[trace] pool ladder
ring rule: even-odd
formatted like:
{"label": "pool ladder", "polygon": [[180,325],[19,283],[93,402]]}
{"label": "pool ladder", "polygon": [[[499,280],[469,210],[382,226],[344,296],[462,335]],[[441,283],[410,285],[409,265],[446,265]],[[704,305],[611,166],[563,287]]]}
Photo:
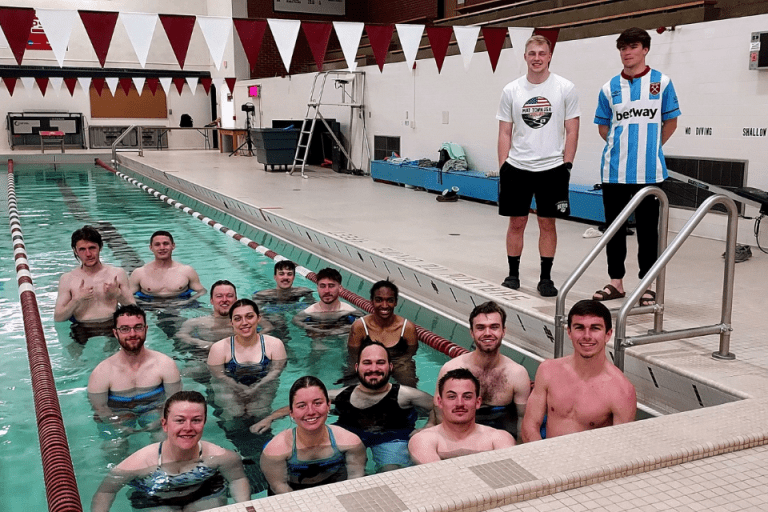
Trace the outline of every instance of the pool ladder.
{"label": "pool ladder", "polygon": [[[671,243],[667,246],[669,213],[669,201],[666,194],[658,187],[650,186],[642,189],[634,196],[618,217],[607,229],[596,245],[565,281],[557,298],[555,317],[555,358],[563,356],[565,333],[567,318],[565,314],[565,300],[568,293],[619,229],[624,229],[624,224],[646,197],[654,196],[658,199],[660,208],[658,250],[660,255],[647,274],[627,297],[616,315],[614,349],[614,364],[623,371],[626,349],[635,346],[715,334],[720,336],[719,350],[712,353],[713,359],[732,360],[736,356],[729,352],[730,343],[735,267],[735,254],[739,212],[733,199],[721,194],[711,196],[701,204]],[[710,210],[718,204],[724,206],[728,215],[720,323],[670,331],[664,331],[663,323],[666,271],[667,264]],[[654,327],[646,334],[626,337],[626,324],[628,315],[654,314]],[[648,306],[633,306],[656,279],[656,304]]]}

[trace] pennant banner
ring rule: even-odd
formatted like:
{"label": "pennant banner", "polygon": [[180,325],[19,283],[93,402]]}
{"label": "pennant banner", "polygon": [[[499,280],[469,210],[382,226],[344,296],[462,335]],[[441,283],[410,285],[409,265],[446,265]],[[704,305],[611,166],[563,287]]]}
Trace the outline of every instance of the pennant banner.
{"label": "pennant banner", "polygon": [[486,47],[490,60],[493,72],[495,72],[501,50],[506,39],[507,34],[507,30],[503,28],[486,27],[482,27],[482,32]]}
{"label": "pennant banner", "polygon": [[105,79],[108,87],[113,97],[115,96],[118,84],[119,84],[119,78],[117,77],[108,77]]}
{"label": "pennant banner", "polygon": [[554,53],[556,43],[559,36],[559,29],[540,29],[538,28],[533,31],[533,35],[539,35],[543,36],[549,40],[551,44],[551,52]]}
{"label": "pennant banner", "polygon": [[185,62],[195,22],[195,16],[159,14],[159,17],[180,67],[183,70]]}
{"label": "pennant banner", "polygon": [[156,95],[157,88],[159,84],[159,79],[157,78],[147,78],[146,82],[147,86],[154,97],[155,93]]}
{"label": "pennant banner", "polygon": [[146,79],[145,77],[133,77],[132,79],[134,86],[136,89],[139,96],[142,94],[144,86]]}
{"label": "pennant banner", "polygon": [[328,43],[333,26],[328,23],[306,22],[302,22],[301,26],[309,45],[310,49],[315,61],[318,71],[322,71],[324,61]]}
{"label": "pennant banner", "polygon": [[451,27],[427,27],[426,29],[431,48],[437,65],[438,73],[440,73],[447,51],[453,31]]}
{"label": "pennant banner", "polygon": [[20,79],[25,89],[28,93],[33,91],[35,82],[35,79],[32,77],[20,77]]}
{"label": "pennant banner", "polygon": [[47,77],[36,77],[35,80],[43,96],[45,96],[49,80]]}
{"label": "pennant banner", "polygon": [[[89,91],[91,83],[91,77],[78,77],[77,80],[81,87],[83,91],[87,94],[89,94]],[[66,78],[65,81],[66,83]]]}
{"label": "pennant banner", "polygon": [[409,70],[412,70],[418,52],[418,48],[420,44],[424,29],[424,25],[419,24],[415,25],[397,24],[395,25],[400,42]]}
{"label": "pennant banner", "polygon": [[69,78],[64,78],[63,80],[71,96],[75,95],[74,94],[74,91],[77,84],[77,79],[73,77],[67,77]]}
{"label": "pennant banner", "polygon": [[260,48],[267,25],[267,22],[262,20],[238,19],[234,18],[233,22],[239,37],[249,63],[251,73],[255,70],[256,65]]}
{"label": "pennant banner", "polygon": [[63,67],[66,52],[70,39],[72,30],[77,18],[77,11],[71,10],[36,9],[36,14],[41,24],[50,45],[60,67]]}
{"label": "pennant banner", "polygon": [[188,77],[187,76],[186,81],[193,95],[195,95],[196,90],[199,78],[195,76],[196,77]]}
{"label": "pennant banner", "polygon": [[54,93],[55,93],[58,97],[60,92],[62,83],[63,83],[63,77],[50,77],[50,85]]}
{"label": "pennant banner", "polygon": [[270,30],[275,41],[287,74],[290,72],[290,66],[295,45],[301,23],[299,20],[267,19]]}
{"label": "pennant banner", "polygon": [[234,93],[234,87],[236,82],[236,78],[232,77],[233,78],[225,78],[224,80],[229,89],[232,94]]}
{"label": "pennant banner", "polygon": [[163,77],[159,78],[160,83],[167,97],[169,94],[172,81],[172,77]]}
{"label": "pennant banner", "polygon": [[79,10],[79,14],[101,66],[104,67],[107,55],[111,42],[118,16],[118,12],[98,11],[91,11]]}
{"label": "pennant banner", "polygon": [[185,79],[181,77],[176,77],[172,80],[174,85],[175,85],[179,95],[180,97],[182,94],[183,87],[185,83]]}
{"label": "pennant banner", "polygon": [[357,66],[356,57],[364,27],[364,23],[350,22],[333,22],[337,37],[341,45],[343,54],[345,58],[348,67],[350,71],[354,71]]}
{"label": "pennant banner", "polygon": [[132,82],[131,78],[125,77],[121,78],[119,78],[119,84],[123,91],[126,96],[130,95],[129,94]]}
{"label": "pennant banner", "polygon": [[146,67],[146,64],[152,38],[156,27],[158,17],[157,14],[135,13],[120,13],[120,19],[126,31],[135,53],[142,68]]}
{"label": "pennant banner", "polygon": [[92,81],[93,86],[98,95],[101,96],[105,82],[105,78],[93,78]]}
{"label": "pennant banner", "polygon": [[206,95],[209,94],[212,82],[212,79],[208,77],[204,77],[200,79],[200,83],[203,85]]}
{"label": "pennant banner", "polygon": [[454,26],[453,28],[459,50],[462,56],[465,71],[468,71],[474,53],[477,40],[480,31],[480,27],[476,26]]}
{"label": "pennant banner", "polygon": [[31,8],[22,8],[0,7],[0,26],[16,60],[18,65],[21,65],[35,17],[35,10]]}
{"label": "pennant banner", "polygon": [[366,25],[365,29],[374,54],[374,56],[381,72],[383,72],[383,68],[389,48],[394,30],[394,25]]}
{"label": "pennant banner", "polygon": [[5,85],[9,92],[10,96],[14,96],[13,95],[17,81],[17,77],[7,77],[3,76],[2,79]]}
{"label": "pennant banner", "polygon": [[526,66],[524,61],[525,47],[525,43],[533,34],[533,29],[529,27],[509,27],[508,31],[513,51],[513,62],[516,67],[513,71],[517,74],[525,72]]}
{"label": "pennant banner", "polygon": [[232,30],[232,19],[230,18],[203,16],[198,16],[197,21],[206,42],[212,59],[217,69],[221,69],[225,48]]}

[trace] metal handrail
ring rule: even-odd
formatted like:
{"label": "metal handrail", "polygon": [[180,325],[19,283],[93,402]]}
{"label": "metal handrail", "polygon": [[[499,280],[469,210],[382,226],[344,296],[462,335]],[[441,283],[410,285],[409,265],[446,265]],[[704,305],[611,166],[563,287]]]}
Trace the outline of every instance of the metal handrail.
{"label": "metal handrail", "polygon": [[[705,200],[654,264],[635,290],[628,297],[618,313],[616,322],[614,347],[615,351],[614,364],[623,371],[624,363],[625,349],[634,346],[714,334],[720,334],[719,350],[711,354],[715,359],[732,360],[736,356],[729,352],[730,345],[731,323],[733,300],[733,289],[735,270],[735,254],[738,223],[738,212],[735,202],[725,195],[714,195]],[[717,204],[723,204],[727,210],[728,218],[721,313],[720,324],[663,332],[659,328],[653,333],[626,338],[626,319],[631,307],[648,287],[656,276],[662,274],[667,264],[710,210]]]}
{"label": "metal handrail", "polygon": [[[116,164],[117,162],[117,145],[132,131],[137,128],[138,125],[131,125],[112,143],[112,162]],[[143,156],[143,152],[141,130],[139,126],[138,136],[139,144],[139,156]]]}
{"label": "metal handrail", "polygon": [[[666,195],[660,188],[653,186],[643,188],[637,192],[615,220],[606,230],[596,245],[565,281],[556,300],[554,358],[563,357],[564,340],[566,320],[565,313],[565,300],[568,293],[577,281],[585,272],[599,254],[606,246],[619,229],[624,229],[624,224],[644,199],[650,196],[654,196],[659,200],[660,206],[658,248],[658,255],[667,247],[668,222],[669,212],[669,201]],[[651,306],[643,306],[632,309],[632,314],[654,313],[654,329],[659,333],[663,328],[663,312],[665,281],[665,266],[658,274],[656,286],[656,304]],[[626,304],[634,304],[636,300],[632,301],[627,300]],[[648,287],[639,287],[644,292]]]}

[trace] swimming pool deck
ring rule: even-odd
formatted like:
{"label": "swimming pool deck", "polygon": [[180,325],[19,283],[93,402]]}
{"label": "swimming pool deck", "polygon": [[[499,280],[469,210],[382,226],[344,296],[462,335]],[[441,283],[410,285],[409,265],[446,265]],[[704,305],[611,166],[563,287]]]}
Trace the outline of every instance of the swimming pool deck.
{"label": "swimming pool deck", "polygon": [[[399,511],[552,510],[765,510],[768,498],[768,398],[768,355],[761,345],[768,257],[753,246],[753,258],[737,265],[731,346],[736,361],[716,361],[710,357],[719,342],[713,337],[657,344],[632,349],[646,358],[729,389],[744,400],[490,452],[221,508],[230,511],[345,510]],[[507,220],[496,215],[496,206],[461,200],[455,203],[437,203],[434,194],[374,182],[368,177],[354,177],[312,167],[309,179],[264,171],[255,158],[231,157],[210,151],[146,152],[143,159],[129,153],[122,156],[320,231],[365,240],[475,278],[489,285],[483,289],[497,288],[499,300],[513,298],[516,305],[552,317],[556,300],[540,298],[534,288],[538,279],[537,229],[531,217],[521,264],[522,289],[514,295],[497,285],[507,273],[504,240]],[[719,321],[724,242],[692,237],[668,266],[666,327],[712,324]],[[559,247],[552,278],[558,286],[597,241],[581,238],[588,225],[558,220]],[[602,255],[569,294],[569,303],[589,296],[607,282]],[[627,284],[635,284],[634,237],[630,237]],[[648,327],[640,318],[629,323],[636,332]]]}

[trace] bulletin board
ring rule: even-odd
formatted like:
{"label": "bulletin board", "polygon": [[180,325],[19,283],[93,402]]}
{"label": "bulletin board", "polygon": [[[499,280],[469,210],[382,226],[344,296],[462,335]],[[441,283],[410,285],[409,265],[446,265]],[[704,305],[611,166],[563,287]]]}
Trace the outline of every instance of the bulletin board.
{"label": "bulletin board", "polygon": [[146,85],[140,96],[134,86],[130,87],[127,97],[121,86],[117,86],[114,97],[105,83],[100,96],[96,91],[92,84],[90,92],[91,118],[148,118],[167,119],[166,94],[160,86],[154,96]]}

